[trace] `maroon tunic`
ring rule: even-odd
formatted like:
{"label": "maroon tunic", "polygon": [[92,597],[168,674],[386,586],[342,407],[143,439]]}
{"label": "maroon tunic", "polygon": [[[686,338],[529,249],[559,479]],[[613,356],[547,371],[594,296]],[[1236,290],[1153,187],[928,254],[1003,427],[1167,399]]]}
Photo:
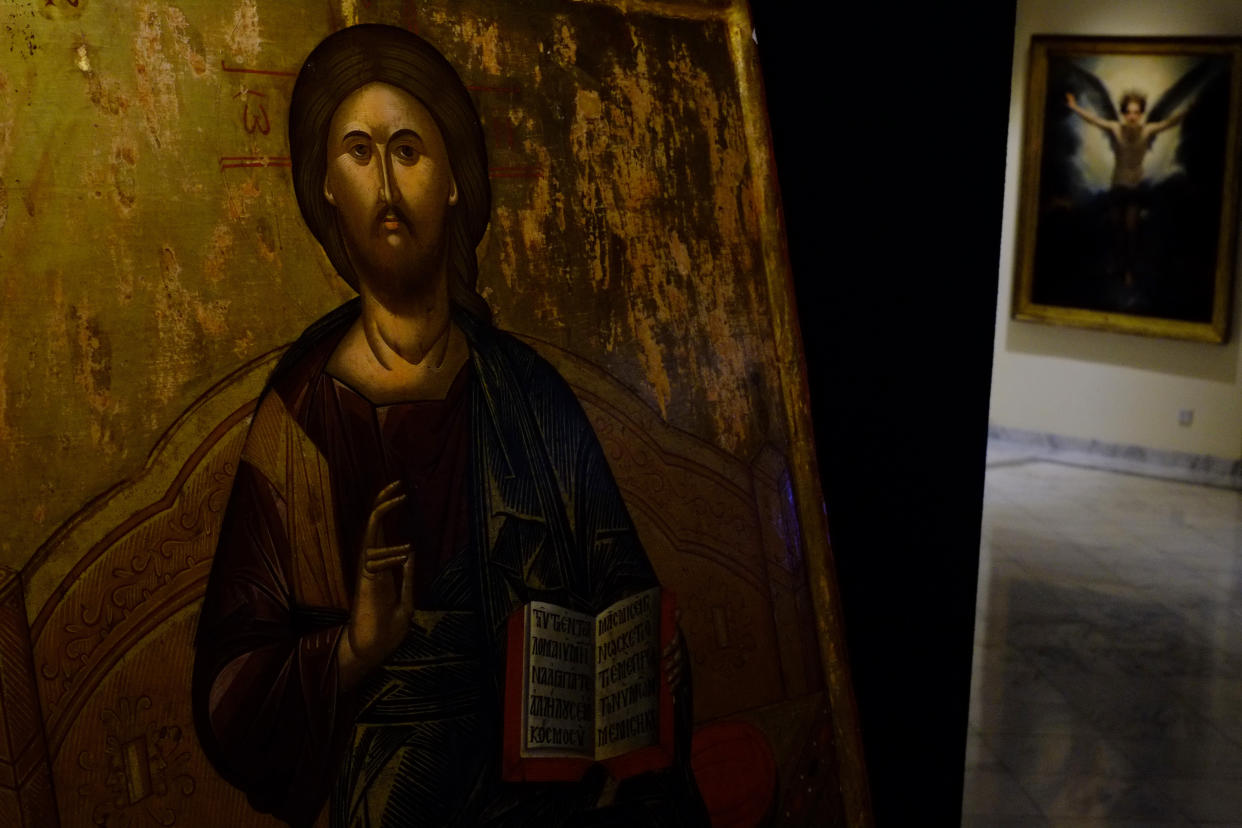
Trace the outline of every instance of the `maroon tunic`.
{"label": "maroon tunic", "polygon": [[[401,480],[408,497],[404,507],[385,515],[380,546],[411,542],[415,551],[416,605],[425,606],[433,579],[447,561],[468,546],[466,487],[469,430],[467,389],[470,370],[466,362],[443,400],[424,400],[376,406],[345,382],[324,373],[312,387],[305,430],[333,470],[338,533],[341,550],[359,550],[376,494],[393,481]],[[345,580],[352,587],[357,560],[348,563]]]}
{"label": "maroon tunic", "polygon": [[[309,824],[322,804],[321,795],[330,790],[357,712],[357,695],[341,695],[337,685],[336,646],[347,620],[365,528],[378,491],[399,479],[408,496],[404,505],[383,517],[381,545],[412,544],[415,556],[415,604],[422,609],[448,608],[433,586],[445,565],[469,546],[467,478],[469,455],[471,366],[464,363],[444,399],[412,401],[379,406],[323,369],[340,340],[339,335],[321,339],[293,373],[272,387],[288,414],[322,457],[330,478],[311,484],[330,491],[339,558],[324,563],[338,570],[316,578],[303,575],[305,553],[288,534],[286,518],[294,499],[243,453],[222,530],[212,575],[226,579],[222,589],[213,588],[203,619],[212,628],[250,631],[231,640],[230,652],[217,652],[222,668],[206,690],[211,732],[225,758],[226,777],[249,792],[253,805],[297,824]],[[336,596],[336,600],[307,601],[305,583],[338,580],[344,588],[319,590]],[[290,789],[317,795],[282,800]]]}

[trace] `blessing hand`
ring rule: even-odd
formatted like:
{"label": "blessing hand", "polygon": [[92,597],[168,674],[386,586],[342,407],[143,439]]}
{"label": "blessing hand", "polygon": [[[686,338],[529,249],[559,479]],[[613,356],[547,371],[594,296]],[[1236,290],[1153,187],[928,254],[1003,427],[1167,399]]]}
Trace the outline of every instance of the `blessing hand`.
{"label": "blessing hand", "polygon": [[375,499],[365,532],[351,614],[342,648],[348,645],[349,653],[341,655],[342,667],[349,667],[350,677],[356,679],[379,664],[398,647],[407,633],[413,610],[414,575],[414,557],[411,544],[385,545],[382,516],[407,501],[400,481],[394,481],[379,492]]}

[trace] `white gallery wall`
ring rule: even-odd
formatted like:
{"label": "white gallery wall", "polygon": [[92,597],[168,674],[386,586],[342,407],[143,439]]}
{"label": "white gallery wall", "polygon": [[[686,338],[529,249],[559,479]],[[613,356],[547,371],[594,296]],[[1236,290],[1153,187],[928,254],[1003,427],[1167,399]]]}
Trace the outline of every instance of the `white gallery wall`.
{"label": "white gallery wall", "polygon": [[[990,416],[992,426],[1235,460],[1242,459],[1242,326],[1238,313],[1241,290],[1235,289],[1230,341],[1222,346],[1053,326],[1010,320],[1029,44],[1032,34],[1143,36],[1242,36],[1242,0],[1018,0],[1001,250],[997,325]],[[1195,412],[1190,426],[1178,424],[1182,409]]]}

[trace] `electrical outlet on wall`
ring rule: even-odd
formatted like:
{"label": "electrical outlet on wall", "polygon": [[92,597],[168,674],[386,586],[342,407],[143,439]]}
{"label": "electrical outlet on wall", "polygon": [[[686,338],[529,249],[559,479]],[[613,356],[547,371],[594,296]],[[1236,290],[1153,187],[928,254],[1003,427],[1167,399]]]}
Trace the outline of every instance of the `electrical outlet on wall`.
{"label": "electrical outlet on wall", "polygon": [[1178,424],[1184,427],[1188,427],[1192,425],[1194,417],[1194,409],[1181,409],[1178,413]]}

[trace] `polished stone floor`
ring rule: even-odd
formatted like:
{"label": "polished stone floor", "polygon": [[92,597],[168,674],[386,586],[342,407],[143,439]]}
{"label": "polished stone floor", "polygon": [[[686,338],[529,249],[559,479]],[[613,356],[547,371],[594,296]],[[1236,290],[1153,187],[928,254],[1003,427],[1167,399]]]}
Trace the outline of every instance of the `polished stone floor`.
{"label": "polished stone floor", "polygon": [[1039,461],[994,446],[989,447],[967,757],[964,779],[963,826],[997,828],[1012,826],[1242,826],[1242,493]]}

